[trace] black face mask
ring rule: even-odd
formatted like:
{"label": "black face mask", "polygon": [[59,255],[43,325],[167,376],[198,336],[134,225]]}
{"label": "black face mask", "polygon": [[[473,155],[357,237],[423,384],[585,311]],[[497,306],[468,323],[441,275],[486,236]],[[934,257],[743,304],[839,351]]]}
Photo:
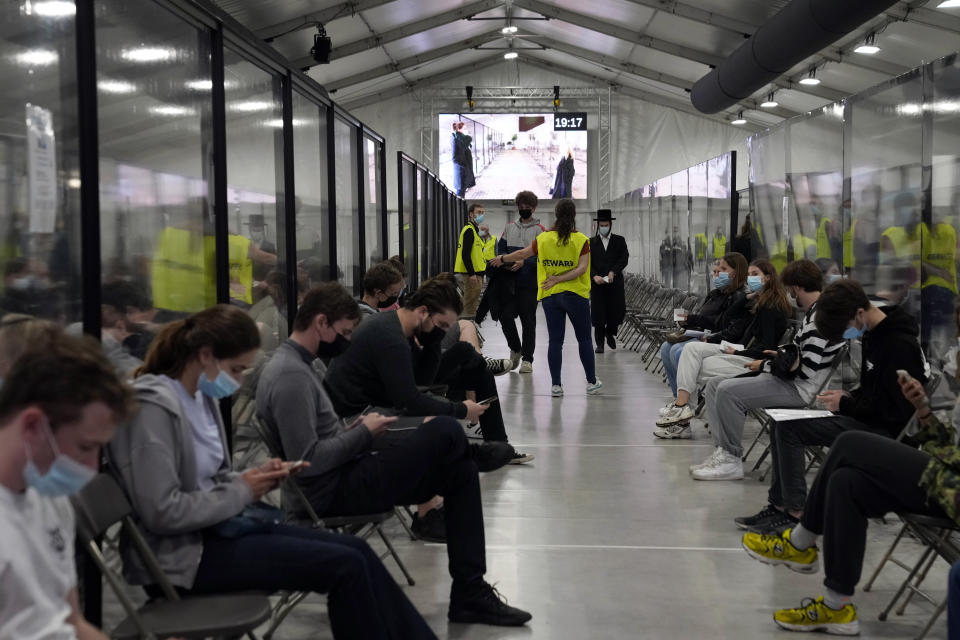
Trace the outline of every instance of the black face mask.
{"label": "black face mask", "polygon": [[533,211],[529,209],[519,209],[518,211],[521,219],[525,220],[529,219],[532,215]]}
{"label": "black face mask", "polygon": [[382,309],[390,307],[397,302],[399,296],[389,296],[386,300],[378,301],[378,308]]}
{"label": "black face mask", "polygon": [[321,341],[317,350],[317,356],[325,359],[337,357],[347,350],[350,345],[350,341],[338,333],[337,336],[332,343]]}

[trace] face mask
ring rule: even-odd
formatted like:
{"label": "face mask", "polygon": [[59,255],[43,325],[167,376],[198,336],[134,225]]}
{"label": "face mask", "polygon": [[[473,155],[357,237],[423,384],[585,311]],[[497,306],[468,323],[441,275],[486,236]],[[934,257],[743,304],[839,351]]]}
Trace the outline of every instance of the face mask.
{"label": "face mask", "polygon": [[850,340],[859,338],[863,336],[866,331],[866,327],[859,329],[855,325],[850,327],[845,330],[842,336],[845,339]]}
{"label": "face mask", "polygon": [[332,343],[321,341],[318,346],[317,355],[322,358],[335,358],[345,352],[350,345],[350,341],[338,333]]}
{"label": "face mask", "polygon": [[96,471],[79,463],[71,458],[60,453],[48,426],[45,426],[46,434],[56,456],[49,469],[45,474],[41,474],[33,461],[29,446],[27,446],[28,459],[23,475],[27,485],[33,488],[42,495],[52,497],[68,496],[77,492],[95,477]]}
{"label": "face mask", "polygon": [[524,220],[529,219],[532,215],[532,210],[528,209],[518,209],[520,218]]}
{"label": "face mask", "polygon": [[611,227],[608,226],[598,227],[599,234],[603,236],[607,236],[609,235],[611,231]]}
{"label": "face mask", "polygon": [[713,288],[716,289],[722,288],[729,285],[730,279],[728,272],[720,272],[713,280]]}
{"label": "face mask", "polygon": [[26,290],[30,288],[32,284],[32,278],[29,276],[25,276],[23,277],[17,278],[11,281],[11,288],[19,290]]}
{"label": "face mask", "polygon": [[474,220],[476,224],[479,224],[483,222],[484,218],[484,214],[480,214],[476,216],[475,220]]}
{"label": "face mask", "polygon": [[198,383],[198,387],[201,392],[211,398],[216,399],[220,399],[228,397],[232,395],[240,388],[240,384],[225,372],[218,367],[219,372],[216,379],[212,381],[208,379],[205,373],[201,373]]}
{"label": "face mask", "polygon": [[486,238],[488,237],[488,233],[485,231],[480,230],[479,235],[482,238]]}
{"label": "face mask", "polygon": [[839,280],[843,277],[841,274],[831,274],[826,276],[826,281],[828,285],[833,283]]}
{"label": "face mask", "polygon": [[378,308],[382,309],[390,307],[394,305],[397,301],[399,296],[391,296],[386,299],[378,302]]}
{"label": "face mask", "polygon": [[747,286],[751,292],[756,292],[762,289],[763,285],[762,276],[748,276],[747,281]]}

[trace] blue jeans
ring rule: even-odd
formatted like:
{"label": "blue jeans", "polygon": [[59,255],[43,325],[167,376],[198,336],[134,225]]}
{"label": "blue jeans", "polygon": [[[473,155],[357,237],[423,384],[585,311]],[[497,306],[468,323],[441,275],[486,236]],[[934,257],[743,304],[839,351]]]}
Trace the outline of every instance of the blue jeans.
{"label": "blue jeans", "polygon": [[579,355],[588,383],[596,383],[594,355],[591,332],[591,322],[589,300],[569,291],[565,291],[543,298],[541,301],[546,319],[549,338],[548,355],[548,363],[553,385],[561,385],[562,348],[565,336],[566,320],[568,316],[573,326],[579,347]]}
{"label": "blue jeans", "polygon": [[672,344],[668,342],[664,342],[661,346],[660,353],[667,381],[675,398],[677,395],[677,373],[679,366],[680,357],[683,349],[687,342]]}
{"label": "blue jeans", "polygon": [[334,638],[339,639],[405,640],[409,638],[432,640],[436,637],[385,568],[376,553],[362,539],[304,527],[271,525],[268,531],[234,538],[224,538],[209,530],[204,533],[204,549],[192,593],[220,593],[256,590],[260,591],[295,590],[328,594],[328,614]]}

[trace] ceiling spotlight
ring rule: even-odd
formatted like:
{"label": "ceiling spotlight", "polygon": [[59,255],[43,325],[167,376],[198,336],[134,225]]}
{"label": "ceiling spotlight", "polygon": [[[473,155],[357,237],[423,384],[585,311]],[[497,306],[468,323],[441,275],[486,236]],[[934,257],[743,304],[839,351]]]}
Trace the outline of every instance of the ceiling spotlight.
{"label": "ceiling spotlight", "polygon": [[317,64],[329,64],[330,60],[330,54],[332,47],[332,41],[326,32],[323,24],[318,23],[317,28],[318,32],[314,35],[314,44],[309,53]]}
{"label": "ceiling spotlight", "polygon": [[57,62],[59,58],[57,53],[51,50],[39,49],[30,49],[17,54],[15,58],[18,63],[24,66],[45,66],[53,64]]}
{"label": "ceiling spotlight", "polygon": [[506,26],[501,29],[501,33],[504,34],[513,34],[517,32],[518,28],[515,26],[510,25],[512,26]]}
{"label": "ceiling spotlight", "polygon": [[121,57],[127,61],[144,63],[153,62],[159,62],[171,60],[176,56],[176,51],[168,48],[150,47],[140,47],[138,48],[128,49],[121,52]]}
{"label": "ceiling spotlight", "polygon": [[27,15],[35,15],[45,17],[64,17],[71,16],[76,14],[76,7],[73,1],[59,0],[49,0],[38,2],[32,2],[29,0],[23,5],[24,11]]}
{"label": "ceiling spotlight", "polygon": [[807,77],[800,79],[799,83],[803,85],[814,86],[820,84],[820,79],[816,78],[816,68],[812,68],[809,72]]}
{"label": "ceiling spotlight", "polygon": [[737,125],[743,125],[747,123],[747,120],[743,116],[743,112],[739,111],[736,119],[732,120],[730,124]]}
{"label": "ceiling spotlight", "polygon": [[960,0],[944,0],[937,5],[937,8],[960,8]]}
{"label": "ceiling spotlight", "polygon": [[855,48],[853,52],[867,55],[873,55],[879,52],[880,48],[875,45],[875,33],[871,33],[866,38],[863,44]]}
{"label": "ceiling spotlight", "polygon": [[762,102],[760,105],[761,108],[766,108],[770,109],[778,107],[779,103],[774,99],[774,93],[772,92],[768,94],[766,101]]}
{"label": "ceiling spotlight", "polygon": [[515,51],[510,51],[504,54],[504,59],[508,60],[512,60],[517,58],[519,54]]}

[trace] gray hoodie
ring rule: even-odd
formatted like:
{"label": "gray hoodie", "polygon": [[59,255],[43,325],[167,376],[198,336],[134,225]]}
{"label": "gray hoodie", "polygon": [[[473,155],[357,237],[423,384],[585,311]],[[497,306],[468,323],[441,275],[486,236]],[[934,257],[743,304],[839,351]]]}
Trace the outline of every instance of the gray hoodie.
{"label": "gray hoodie", "polygon": [[[218,423],[224,448],[224,460],[211,491],[198,489],[193,429],[174,390],[162,376],[144,375],[133,381],[140,409],[130,424],[118,430],[109,447],[110,459],[133,506],[138,522],[163,571],[174,585],[190,589],[193,585],[203,550],[202,530],[239,514],[253,499],[252,491],[240,475],[230,470],[230,458],[223,421],[216,401],[204,398]],[[132,585],[150,584],[152,580],[129,541],[122,538],[121,545],[125,576]]]}
{"label": "gray hoodie", "polygon": [[[498,243],[498,253],[503,254],[510,253],[529,246],[538,235],[545,231],[538,218],[531,216],[526,222],[521,219],[508,223]],[[516,273],[516,287],[538,289],[537,276],[537,256],[532,256],[524,261],[523,265]]]}

